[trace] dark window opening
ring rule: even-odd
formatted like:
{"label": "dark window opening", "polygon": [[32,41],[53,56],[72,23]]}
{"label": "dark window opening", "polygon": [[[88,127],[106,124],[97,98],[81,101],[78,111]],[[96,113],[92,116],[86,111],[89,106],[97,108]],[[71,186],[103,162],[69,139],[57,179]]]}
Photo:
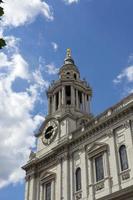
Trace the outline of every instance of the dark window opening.
{"label": "dark window opening", "polygon": [[77,79],[77,75],[75,73],[74,75],[74,79],[76,80]]}
{"label": "dark window opening", "polygon": [[82,106],[82,92],[78,91],[78,95],[79,103],[79,107],[82,111],[83,104]]}
{"label": "dark window opening", "polygon": [[75,106],[76,104],[76,88],[75,90]]}
{"label": "dark window opening", "polygon": [[58,109],[59,105],[59,93],[56,93],[56,111]]}
{"label": "dark window opening", "polygon": [[47,183],[49,184],[46,184],[46,198],[44,199],[48,200],[51,200],[51,183]]}
{"label": "dark window opening", "polygon": [[66,105],[71,105],[71,87],[70,86],[66,86],[65,88],[66,98]]}
{"label": "dark window opening", "polygon": [[52,108],[51,110],[52,106],[52,97],[50,97],[50,114],[52,110]]}
{"label": "dark window opening", "polygon": [[70,72],[65,73],[68,75],[70,75]]}
{"label": "dark window opening", "polygon": [[76,191],[79,191],[81,188],[81,169],[79,168],[77,168],[76,173]]}
{"label": "dark window opening", "polygon": [[119,148],[120,161],[121,167],[122,172],[123,171],[127,169],[128,169],[128,163],[127,154],[126,147],[127,146],[123,145]]}
{"label": "dark window opening", "polygon": [[95,158],[95,166],[96,176],[96,180],[97,182],[103,179],[104,179],[104,175],[103,162],[103,156],[101,155]]}

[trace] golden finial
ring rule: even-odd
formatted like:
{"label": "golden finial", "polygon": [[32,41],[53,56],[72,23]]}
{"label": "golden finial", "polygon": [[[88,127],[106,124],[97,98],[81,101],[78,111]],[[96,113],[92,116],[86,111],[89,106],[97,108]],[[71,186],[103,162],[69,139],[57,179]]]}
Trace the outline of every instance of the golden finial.
{"label": "golden finial", "polygon": [[71,49],[69,48],[67,48],[67,57],[71,57]]}

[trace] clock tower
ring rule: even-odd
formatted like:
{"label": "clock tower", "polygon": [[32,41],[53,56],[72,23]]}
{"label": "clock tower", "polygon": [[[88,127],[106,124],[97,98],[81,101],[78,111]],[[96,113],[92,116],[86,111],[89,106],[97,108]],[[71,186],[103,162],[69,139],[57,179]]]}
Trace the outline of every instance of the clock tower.
{"label": "clock tower", "polygon": [[[69,153],[66,144],[67,146],[68,141],[72,139],[72,132],[84,125],[89,121],[92,117],[90,110],[90,103],[92,94],[92,90],[86,80],[81,80],[79,71],[71,55],[71,50],[67,48],[66,56],[64,62],[59,71],[59,79],[52,82],[47,91],[48,107],[48,113],[36,136],[37,140],[37,153],[31,153],[30,158],[27,164],[22,168],[26,170],[26,185],[25,200],[58,200],[60,199],[69,200],[67,190],[64,188],[61,193],[61,187],[65,187],[65,184],[70,184],[67,181],[67,172],[63,175],[63,171],[67,170],[68,166],[65,163]],[[53,177],[51,181],[48,181],[49,186],[47,189],[47,180],[45,185],[45,178],[50,178]],[[48,163],[54,157],[54,161],[52,169]],[[50,197],[47,197],[47,190],[50,190]],[[63,185],[58,185],[61,180]],[[55,159],[55,154],[61,154],[56,157]],[[55,191],[57,189],[58,197]],[[40,184],[42,180],[44,184]],[[49,161],[45,161],[47,158]],[[61,176],[64,176],[63,180]],[[37,162],[39,164],[34,164]]]}
{"label": "clock tower", "polygon": [[65,140],[71,138],[71,132],[75,130],[83,124],[87,123],[92,117],[90,110],[90,104],[92,93],[92,91],[88,83],[84,80],[80,80],[80,73],[71,55],[71,50],[67,48],[66,57],[63,65],[59,71],[59,80],[52,82],[47,91],[48,105],[48,114],[37,135],[36,134],[37,140],[37,150],[39,154],[43,155],[49,151],[54,147],[56,147],[60,144]]}

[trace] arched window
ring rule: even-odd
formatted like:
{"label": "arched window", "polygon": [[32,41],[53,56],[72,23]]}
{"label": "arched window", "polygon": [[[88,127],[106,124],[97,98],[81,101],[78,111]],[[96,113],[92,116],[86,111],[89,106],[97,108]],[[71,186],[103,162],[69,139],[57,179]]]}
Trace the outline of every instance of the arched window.
{"label": "arched window", "polygon": [[79,191],[81,188],[81,170],[82,169],[78,168],[76,170],[76,191]]}
{"label": "arched window", "polygon": [[119,149],[120,161],[121,167],[121,171],[123,171],[127,169],[128,169],[128,163],[127,154],[126,147],[127,146],[123,145],[122,146],[121,145]]}

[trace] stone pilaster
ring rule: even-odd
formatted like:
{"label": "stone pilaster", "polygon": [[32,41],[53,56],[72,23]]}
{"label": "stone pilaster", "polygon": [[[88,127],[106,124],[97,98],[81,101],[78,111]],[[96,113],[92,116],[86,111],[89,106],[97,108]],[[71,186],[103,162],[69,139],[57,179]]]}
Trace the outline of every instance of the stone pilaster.
{"label": "stone pilaster", "polygon": [[82,197],[83,199],[87,199],[87,181],[88,183],[87,178],[87,170],[86,155],[85,149],[84,146],[81,152],[81,179],[82,183],[81,181],[82,185],[82,189],[81,187],[82,191]]}

